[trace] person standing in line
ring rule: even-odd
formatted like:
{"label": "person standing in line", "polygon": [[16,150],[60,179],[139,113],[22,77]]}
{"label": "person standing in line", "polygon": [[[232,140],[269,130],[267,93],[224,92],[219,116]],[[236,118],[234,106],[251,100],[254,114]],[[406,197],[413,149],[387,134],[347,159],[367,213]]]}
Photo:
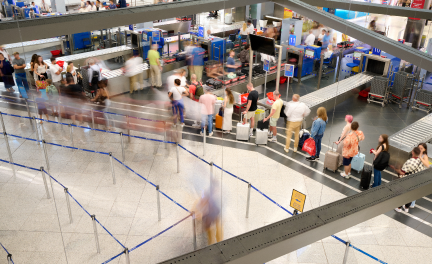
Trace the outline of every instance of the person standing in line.
{"label": "person standing in line", "polygon": [[[406,161],[400,170],[397,170],[397,173],[402,177],[417,173],[426,169],[426,168],[423,164],[422,160],[420,157],[421,151],[419,147],[416,147],[411,151],[412,157]],[[410,206],[411,208],[412,202],[410,202],[397,208],[395,208],[396,213],[397,212],[402,212],[402,208],[407,214],[409,211]]]}
{"label": "person standing in line", "polygon": [[192,48],[192,52],[191,56],[192,68],[191,66],[192,71],[188,73],[191,77],[193,73],[194,74],[195,74],[197,78],[197,81],[200,82],[202,81],[202,78],[204,66],[204,60],[205,50],[199,46],[196,46]]}
{"label": "person standing in line", "polygon": [[25,89],[28,93],[29,89],[29,86],[27,81],[26,74],[24,69],[26,66],[25,60],[21,58],[20,59],[19,52],[14,52],[13,55],[14,55],[14,59],[12,60],[12,64],[14,69],[16,82],[18,87]]}
{"label": "person standing in line", "polygon": [[278,91],[274,91],[273,94],[275,101],[272,105],[271,112],[266,118],[264,118],[263,122],[265,122],[270,119],[270,125],[269,134],[270,138],[272,133],[274,135],[273,136],[270,140],[270,141],[275,142],[277,141],[277,127],[276,129],[278,118],[279,120],[281,110],[283,105],[283,102],[281,98],[280,100],[280,94]]}
{"label": "person standing in line", "polygon": [[47,79],[47,83],[48,85],[46,89],[46,93],[48,97],[49,101],[49,105],[51,106],[52,112],[51,116],[59,116],[59,108],[58,104],[59,100],[59,92],[60,88],[53,85],[51,79]]}
{"label": "person standing in line", "polygon": [[0,76],[3,82],[5,87],[8,92],[12,92],[16,91],[12,88],[15,84],[12,74],[13,68],[10,62],[4,57],[3,53],[0,53]]}
{"label": "person standing in line", "polygon": [[98,12],[102,7],[102,2],[101,4],[100,0],[96,0],[96,4],[95,5]]}
{"label": "person standing in line", "polygon": [[34,74],[34,65],[36,64],[38,57],[38,55],[37,54],[33,54],[31,58],[30,64],[30,68],[29,70],[30,76],[32,76],[33,78]]}
{"label": "person standing in line", "polygon": [[346,115],[345,118],[346,125],[344,127],[342,131],[342,133],[338,140],[334,143],[338,145],[341,143],[343,143],[343,141],[348,134],[351,129],[351,124],[353,120],[353,116],[351,115]]}
{"label": "person standing in line", "polygon": [[179,116],[180,116],[181,126],[184,126],[184,118],[183,114],[184,108],[184,103],[182,97],[183,95],[188,96],[189,94],[185,88],[181,86],[180,87],[181,83],[180,79],[175,79],[174,81],[174,85],[170,84],[167,85],[170,87],[168,93],[169,97],[172,101],[172,108],[174,119],[174,125],[176,125],[178,117]]}
{"label": "person standing in line", "polygon": [[68,65],[66,69],[66,72],[72,76],[74,80],[75,84],[79,83],[78,82],[78,80],[77,76],[78,78],[76,71],[74,67],[73,62],[68,62]]}
{"label": "person standing in line", "polygon": [[50,60],[52,65],[50,66],[49,70],[51,75],[52,83],[54,86],[58,88],[60,85],[61,77],[61,73],[63,69],[57,64],[56,63],[56,59],[53,57],[52,56]]}
{"label": "person standing in line", "polygon": [[201,130],[200,135],[203,136],[204,134],[204,128],[208,121],[208,127],[207,125],[210,138],[213,134],[212,130],[213,126],[213,116],[216,100],[216,96],[212,94],[209,90],[206,90],[206,93],[200,97],[199,102],[201,105]]}
{"label": "person standing in line", "polygon": [[88,80],[92,90],[97,91],[98,87],[98,82],[101,81],[102,77],[101,76],[101,70],[100,66],[96,64],[95,59],[92,58],[88,60],[89,67],[88,70]]}
{"label": "person standing in line", "polygon": [[248,34],[248,25],[245,23],[243,23],[242,27],[239,32],[240,35],[243,36],[247,36]]}
{"label": "person standing in line", "polygon": [[315,35],[314,35],[312,30],[309,30],[309,34],[306,38],[304,43],[305,43],[306,46],[309,46],[314,45],[315,39]]}
{"label": "person standing in line", "polygon": [[179,79],[181,83],[180,84],[181,87],[187,87],[188,85],[187,86],[186,73],[187,75],[186,69],[182,68],[177,70],[175,70],[173,75],[172,75],[167,78],[167,82],[169,86],[173,83],[174,83],[175,79]]}
{"label": "person standing in line", "polygon": [[243,118],[243,123],[244,123],[248,122],[249,118],[251,120],[250,127],[250,136],[253,136],[253,131],[255,122],[254,121],[255,111],[256,113],[257,107],[257,103],[259,96],[258,92],[255,90],[252,83],[248,83],[247,86],[249,93],[247,100],[247,104],[246,109],[243,113],[243,115],[247,115]]}
{"label": "person standing in line", "polygon": [[224,133],[230,133],[232,129],[232,121],[233,107],[235,102],[234,97],[232,93],[230,88],[225,88],[225,96],[223,106],[224,110],[223,119],[222,129]]}
{"label": "person standing in line", "polygon": [[86,3],[86,7],[84,11],[84,12],[88,12],[92,11],[92,5],[90,1],[87,1]]}
{"label": "person standing in line", "polygon": [[[418,146],[420,150],[419,159],[421,159],[423,164],[425,167],[427,169],[431,167],[431,165],[429,162],[429,160],[427,152],[427,144],[425,143],[420,143]],[[416,200],[411,203],[410,208],[414,208],[416,203]]]}
{"label": "person standing in line", "polygon": [[358,130],[359,126],[358,122],[353,122],[351,125],[351,130],[352,132],[347,135],[343,142],[344,145],[342,154],[343,158],[344,172],[341,172],[340,175],[345,178],[348,179],[350,178],[351,166],[351,162],[353,158],[353,157],[357,155],[359,151],[359,142],[365,139],[363,132]]}
{"label": "person standing in line", "polygon": [[[378,146],[375,151],[372,149],[371,151],[373,155],[374,153],[374,163],[380,153],[384,152],[388,152],[389,148],[388,135],[384,134],[383,134],[379,136],[379,141]],[[376,187],[381,185],[381,171],[384,169],[379,168],[376,166],[374,166],[374,179],[373,183],[371,187]]]}
{"label": "person standing in line", "polygon": [[115,5],[113,0],[110,0],[109,2],[109,6],[108,6],[110,10],[115,9],[117,9],[116,3]]}
{"label": "person standing in line", "polygon": [[2,45],[0,45],[0,53],[3,54],[4,58],[8,60],[9,61],[11,61],[11,57],[8,52],[7,49],[6,51]]}
{"label": "person standing in line", "polygon": [[47,73],[48,66],[47,65],[43,60],[42,56],[38,56],[36,63],[34,65],[34,75],[35,81],[39,80],[46,79],[48,78]]}
{"label": "person standing in line", "polygon": [[[160,55],[157,49],[158,49],[158,44],[152,44],[151,49],[148,53],[147,58],[149,60],[150,68],[151,80],[151,84],[153,88],[161,88],[162,86],[162,82],[161,77],[162,67],[159,60],[160,59]],[[168,87],[172,87],[170,86],[174,84],[168,84]]]}
{"label": "person standing in line", "polygon": [[326,109],[323,107],[319,107],[317,110],[317,116],[316,116],[312,125],[311,136],[314,139],[316,147],[316,153],[315,155],[305,159],[308,161],[314,161],[319,160],[319,157],[321,149],[321,144],[322,138],[326,128],[326,124],[328,123],[328,119]]}
{"label": "person standing in line", "polygon": [[287,103],[285,109],[285,113],[287,117],[287,130],[286,134],[287,136],[286,141],[286,145],[284,151],[288,154],[290,146],[292,134],[294,131],[294,153],[296,153],[298,148],[299,140],[299,133],[302,123],[303,119],[310,114],[310,110],[307,105],[299,101],[301,97],[297,94],[293,94],[292,101]]}

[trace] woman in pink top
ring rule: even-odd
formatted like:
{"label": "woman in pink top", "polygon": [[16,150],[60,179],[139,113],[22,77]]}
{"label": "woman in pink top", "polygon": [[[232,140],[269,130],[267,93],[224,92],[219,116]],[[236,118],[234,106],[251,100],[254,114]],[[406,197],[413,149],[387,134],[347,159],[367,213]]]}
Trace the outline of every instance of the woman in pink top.
{"label": "woman in pink top", "polygon": [[206,93],[199,98],[199,102],[201,105],[201,117],[202,115],[201,130],[200,135],[204,135],[204,127],[207,122],[208,122],[208,126],[209,136],[213,135],[212,129],[213,123],[213,116],[214,108],[216,101],[216,96],[212,94],[208,91],[206,91]]}
{"label": "woman in pink top", "polygon": [[359,146],[359,142],[365,139],[364,135],[362,131],[358,131],[359,126],[358,122],[354,122],[351,124],[351,128],[352,132],[348,134],[343,142],[344,146],[343,147],[343,153],[342,151],[344,169],[345,171],[341,173],[341,176],[347,178],[348,180],[350,176],[351,166],[351,162],[354,156],[358,155]]}

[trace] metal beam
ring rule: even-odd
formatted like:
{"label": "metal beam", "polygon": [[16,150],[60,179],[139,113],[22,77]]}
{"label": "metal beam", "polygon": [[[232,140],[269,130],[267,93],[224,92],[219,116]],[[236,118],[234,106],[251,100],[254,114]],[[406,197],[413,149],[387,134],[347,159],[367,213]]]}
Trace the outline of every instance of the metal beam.
{"label": "metal beam", "polygon": [[313,243],[318,240],[322,239],[389,211],[408,202],[421,198],[432,193],[432,169],[428,170],[385,184],[312,210],[237,236],[212,245],[160,263],[163,264],[181,263],[186,264],[202,264],[206,263],[219,264],[223,263],[238,264],[261,264]]}
{"label": "metal beam", "polygon": [[274,2],[282,6],[295,11],[307,17],[309,17],[327,26],[343,33],[345,33],[370,45],[378,48],[416,65],[429,71],[432,71],[432,56],[412,48],[372,31],[319,9],[315,7],[298,0],[271,0]]}
{"label": "metal beam", "polygon": [[268,0],[186,0],[154,5],[141,6],[86,13],[79,13],[59,16],[0,22],[0,36],[8,36],[6,37],[0,37],[0,44],[6,44],[59,36],[89,31],[109,28],[164,19],[210,11],[261,3]]}
{"label": "metal beam", "polygon": [[363,12],[367,13],[380,14],[395,16],[408,17],[412,17],[424,19],[430,19],[432,16],[432,11],[424,9],[419,9],[406,7],[377,4],[366,2],[347,1],[335,0],[303,0],[303,2],[315,6],[332,8]]}

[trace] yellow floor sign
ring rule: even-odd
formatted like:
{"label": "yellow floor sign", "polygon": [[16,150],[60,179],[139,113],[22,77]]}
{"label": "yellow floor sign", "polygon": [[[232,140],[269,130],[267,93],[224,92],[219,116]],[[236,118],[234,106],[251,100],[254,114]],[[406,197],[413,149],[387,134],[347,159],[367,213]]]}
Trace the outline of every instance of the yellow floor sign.
{"label": "yellow floor sign", "polygon": [[294,189],[293,190],[290,205],[291,207],[300,212],[303,212],[305,202],[306,198],[306,195],[299,192]]}

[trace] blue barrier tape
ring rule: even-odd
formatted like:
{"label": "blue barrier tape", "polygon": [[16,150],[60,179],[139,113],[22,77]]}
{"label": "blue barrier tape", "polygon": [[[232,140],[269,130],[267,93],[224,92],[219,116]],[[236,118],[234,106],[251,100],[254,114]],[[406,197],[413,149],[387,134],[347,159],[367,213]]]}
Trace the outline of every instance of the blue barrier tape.
{"label": "blue barrier tape", "polygon": [[[0,243],[0,244],[7,254],[8,256],[11,255],[5,247]],[[14,264],[14,262],[12,258],[12,256],[10,260],[12,261],[13,264]]]}
{"label": "blue barrier tape", "polygon": [[153,141],[159,142],[172,144],[176,144],[175,142],[160,140],[148,138],[137,136],[135,136],[127,134],[123,134],[123,136],[127,136],[141,139]]}
{"label": "blue barrier tape", "polygon": [[156,187],[156,185],[151,182],[136,172],[122,162],[116,158],[117,157],[112,156],[115,160],[124,166],[132,172],[136,174],[138,176],[143,179],[154,187]]}
{"label": "blue barrier tape", "polygon": [[46,142],[44,143],[55,146],[67,148],[72,149],[84,151],[94,153],[106,155],[109,155],[109,153],[105,152],[100,152],[92,150],[87,149],[79,148],[68,146],[63,145],[54,143]]}
{"label": "blue barrier tape", "polygon": [[18,115],[10,114],[9,114],[2,112],[2,115],[4,115],[16,117],[30,119],[31,119],[33,118]]}
{"label": "blue barrier tape", "polygon": [[215,167],[232,176],[248,184],[250,183],[245,180],[225,170],[218,166],[219,165],[213,164]]}
{"label": "blue barrier tape", "polygon": [[373,259],[379,262],[384,264],[388,264],[388,263],[381,260],[375,257],[360,249],[356,247],[351,244],[350,243],[350,247],[351,247],[356,250]]}
{"label": "blue barrier tape", "polygon": [[126,247],[116,239],[103,225],[98,221],[96,217],[95,216],[95,221],[111,236],[115,239],[114,240],[124,248]]}
{"label": "blue barrier tape", "polygon": [[331,235],[332,237],[336,239],[345,244],[347,244],[345,243],[347,242],[342,239],[334,235]]}
{"label": "blue barrier tape", "polygon": [[55,181],[64,188],[67,188],[65,186],[58,181],[53,177],[44,169],[43,171],[52,179]]}
{"label": "blue barrier tape", "polygon": [[191,212],[184,207],[175,201],[163,192],[159,190],[160,193],[162,194],[174,203],[180,207],[185,210],[185,211],[190,213]]}
{"label": "blue barrier tape", "polygon": [[103,264],[109,263],[110,262],[115,259],[119,257],[126,252],[124,252],[124,251],[120,253],[109,259],[102,263]]}
{"label": "blue barrier tape", "polygon": [[177,222],[164,230],[160,232],[154,236],[148,239],[134,247],[129,250],[129,252],[131,252],[136,249],[150,241],[155,238],[159,236],[164,233],[170,229],[174,227],[185,220],[191,216],[192,215],[188,215],[188,216]]}
{"label": "blue barrier tape", "polygon": [[30,167],[16,163],[11,163],[11,162],[6,160],[0,159],[1,162],[2,160],[2,162],[11,164],[21,167],[37,171],[38,171],[40,170],[32,167]]}
{"label": "blue barrier tape", "polygon": [[203,159],[198,156],[190,151],[186,149],[186,148],[179,144],[180,147],[188,152],[192,155],[201,160],[207,164],[209,165],[210,163]]}
{"label": "blue barrier tape", "polygon": [[40,142],[40,141],[35,139],[24,137],[23,137],[16,135],[12,134],[8,134],[6,135],[10,136],[23,139],[32,141],[36,141]]}
{"label": "blue barrier tape", "polygon": [[252,188],[261,194],[269,200],[285,211],[291,215],[293,215],[290,211],[285,208],[277,203],[266,195],[257,189],[255,186],[251,185]]}
{"label": "blue barrier tape", "polygon": [[70,196],[84,211],[91,217],[90,213],[74,198],[70,193],[68,190],[69,197]]}

